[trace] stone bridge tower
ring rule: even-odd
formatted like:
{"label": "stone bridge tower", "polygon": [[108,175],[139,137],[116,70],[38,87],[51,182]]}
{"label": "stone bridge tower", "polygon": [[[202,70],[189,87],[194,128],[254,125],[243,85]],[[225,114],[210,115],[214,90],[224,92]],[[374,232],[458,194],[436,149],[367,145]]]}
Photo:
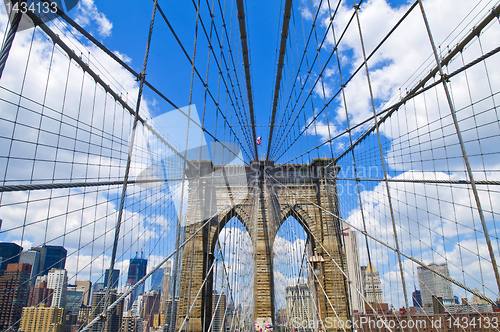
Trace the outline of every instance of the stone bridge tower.
{"label": "stone bridge tower", "polygon": [[322,320],[328,317],[346,320],[349,314],[347,287],[347,281],[336,264],[346,271],[345,260],[345,253],[342,247],[341,226],[338,219],[333,216],[338,215],[335,178],[339,168],[332,164],[332,159],[314,159],[311,164],[302,164],[274,165],[273,161],[254,161],[248,166],[213,166],[210,161],[202,161],[200,169],[189,173],[188,207],[186,221],[186,239],[194,234],[194,238],[183,249],[179,300],[176,331],[180,328],[187,331],[208,331],[212,314],[213,269],[210,269],[214,260],[215,244],[220,231],[231,218],[236,216],[246,228],[252,240],[254,263],[254,320],[260,324],[274,323],[273,243],[279,228],[289,216],[293,216],[303,227],[313,248],[318,253],[315,257],[324,262],[312,263],[319,272],[314,293]]}

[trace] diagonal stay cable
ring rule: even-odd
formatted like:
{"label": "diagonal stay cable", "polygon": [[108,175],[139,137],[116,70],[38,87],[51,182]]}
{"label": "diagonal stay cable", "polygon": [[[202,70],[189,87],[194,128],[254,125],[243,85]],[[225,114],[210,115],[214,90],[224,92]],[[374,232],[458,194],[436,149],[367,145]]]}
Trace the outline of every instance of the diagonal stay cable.
{"label": "diagonal stay cable", "polygon": [[245,13],[243,4],[243,0],[237,0],[237,9],[239,22],[241,43],[244,63],[247,92],[250,115],[251,125],[252,126],[253,144],[255,156],[255,159],[258,160],[257,142],[256,137],[257,139],[255,128],[255,121],[253,105],[253,99],[251,82],[250,69],[249,54],[249,50],[247,40],[247,33],[246,28]]}
{"label": "diagonal stay cable", "polygon": [[[429,270],[439,276],[445,279],[467,291],[482,299],[495,306],[497,306],[495,302],[483,294],[468,287],[462,283],[440,272],[429,266],[422,261],[413,257],[403,252],[399,251],[400,255]],[[338,216],[305,197],[300,197],[308,202],[312,205],[320,209],[325,213],[337,218],[351,228],[368,237],[374,241],[393,251],[394,252],[398,252],[397,249],[388,244],[376,237],[363,230],[357,226]],[[269,174],[267,176],[275,181],[279,185],[283,187],[293,194],[293,195],[298,196],[299,194],[294,192],[288,188],[288,186],[282,183],[274,177]]]}
{"label": "diagonal stay cable", "polygon": [[269,158],[272,141],[274,127],[279,95],[283,68],[284,64],[284,58],[286,51],[286,46],[288,37],[289,23],[291,15],[292,0],[286,0],[285,9],[283,15],[283,24],[281,32],[281,41],[279,51],[279,56],[277,68],[276,79],[274,94],[274,99],[272,107],[271,121],[270,125],[269,134],[267,147],[266,160],[270,159]]}
{"label": "diagonal stay cable", "polygon": [[[91,328],[100,321],[106,318],[108,314],[112,312],[116,307],[119,304],[130,294],[137,288],[147,280],[150,276],[167,262],[170,258],[181,250],[188,243],[202,230],[217,216],[229,206],[228,202],[222,206],[195,231],[194,230],[193,234],[186,239],[175,249],[157,265],[148,273],[133,286],[121,295],[114,303],[107,307],[105,311],[98,316],[83,329],[80,332],[90,331]],[[242,188],[238,193],[244,189]]]}
{"label": "diagonal stay cable", "polygon": [[[341,92],[347,85],[358,73],[369,60],[387,40],[398,27],[406,18],[416,6],[418,2],[415,2],[405,13],[375,48],[348,78],[341,87],[316,115],[312,117],[308,124],[303,129],[292,143],[293,145],[298,139],[316,120],[330,104]],[[346,33],[348,28],[356,16],[354,11],[348,23],[344,29],[326,62],[323,69],[319,74],[312,88],[314,88],[323,75],[323,73],[326,69],[331,59],[338,49],[338,47]],[[305,103],[312,93],[311,90],[306,99],[300,108],[299,113],[303,110]],[[329,30],[332,25],[333,19],[327,28],[325,35],[328,34]],[[319,47],[323,47],[324,38]],[[279,159],[287,150],[275,159]],[[300,94],[302,93],[303,87],[302,85]],[[317,55],[313,61],[314,65]],[[309,73],[305,80],[309,77],[310,73]],[[286,134],[288,135],[290,131]],[[294,121],[295,124],[296,119]]]}
{"label": "diagonal stay cable", "polygon": [[[100,85],[116,100],[134,116],[136,112],[116,93],[79,57],[54,33],[34,14],[28,11],[30,18],[56,43],[74,60]],[[136,72],[115,54],[108,49],[69,17],[60,10],[56,13],[69,24],[88,39],[109,56],[138,79],[140,79],[140,75]],[[178,111],[213,139],[221,144],[225,149],[232,151],[223,144],[225,143],[219,141],[214,135],[192,118],[172,101],[163,94],[144,78],[144,84]],[[164,143],[170,147],[170,145],[148,122],[139,116],[139,121]],[[182,156],[181,152],[177,152],[173,147],[171,148],[177,155]],[[189,161],[188,164],[196,169],[196,166]],[[157,7],[160,13],[163,13],[159,4]],[[203,85],[206,85],[201,76],[199,76]],[[210,94],[215,104],[218,105],[212,95]],[[245,155],[249,153],[244,149]],[[237,154],[236,158],[241,159]],[[49,0],[42,0],[46,2]],[[220,109],[217,105],[218,111]]]}
{"label": "diagonal stay cable", "polygon": [[[421,85],[421,89],[413,91],[409,91],[401,100],[390,106],[378,112],[377,116],[384,115],[379,120],[380,123],[385,120],[396,111],[401,106],[415,97],[431,89],[440,84],[444,81],[457,75],[469,68],[500,52],[500,46],[496,48],[472,61],[466,65],[447,75],[426,86]],[[328,143],[340,137],[349,132],[351,132],[370,122],[374,119],[373,114],[364,120],[348,129],[346,129],[335,136],[291,159],[288,162],[295,160]],[[335,162],[341,159],[370,134],[375,129],[373,126],[361,135],[362,136],[355,141],[352,146],[350,144],[347,149],[343,151],[335,158]],[[342,92],[340,88],[339,93]]]}

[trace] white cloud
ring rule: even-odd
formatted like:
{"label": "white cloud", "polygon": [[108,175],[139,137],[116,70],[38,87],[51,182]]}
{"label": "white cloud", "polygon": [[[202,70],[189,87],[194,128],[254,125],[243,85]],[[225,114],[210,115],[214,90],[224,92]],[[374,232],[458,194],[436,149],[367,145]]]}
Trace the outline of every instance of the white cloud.
{"label": "white cloud", "polygon": [[[426,263],[442,263],[447,262],[452,278],[472,288],[485,286],[486,295],[494,299],[496,285],[484,236],[470,190],[463,185],[448,186],[417,183],[398,183],[390,182],[390,189],[399,243],[401,251]],[[381,181],[374,189],[362,191],[361,195],[365,220],[367,227],[367,233],[395,248],[394,236],[385,186]],[[398,295],[394,286],[399,284],[398,293],[402,291],[396,253],[369,239],[372,260],[385,280],[384,296],[389,297],[401,306],[402,292]],[[432,179],[443,180],[458,179],[459,175],[436,172],[427,172],[407,171],[394,179]],[[416,264],[403,257],[407,286],[410,296],[415,282],[418,289]],[[495,211],[500,202],[500,195],[486,192],[479,192],[486,211]],[[352,209],[346,221],[363,230],[363,221],[360,209]],[[365,242],[360,234],[359,239],[361,265],[367,265],[367,255]],[[496,256],[498,240],[494,230],[490,228],[491,234]],[[454,292],[464,298],[464,290],[454,287]],[[489,221],[491,217],[487,217],[489,226],[494,227]],[[482,271],[480,276],[472,271]]]}
{"label": "white cloud", "polygon": [[75,21],[83,27],[85,27],[89,25],[92,20],[97,24],[99,34],[103,37],[107,37],[111,35],[111,32],[113,25],[105,15],[99,11],[94,3],[94,0],[81,0],[78,5],[77,10],[78,14],[77,15]]}
{"label": "white cloud", "polygon": [[[316,135],[320,137],[321,143],[336,136],[338,133],[337,127],[332,123],[332,119],[327,120],[325,116],[320,116],[312,123],[306,131],[310,135]],[[310,123],[314,117],[310,117],[306,123]]]}

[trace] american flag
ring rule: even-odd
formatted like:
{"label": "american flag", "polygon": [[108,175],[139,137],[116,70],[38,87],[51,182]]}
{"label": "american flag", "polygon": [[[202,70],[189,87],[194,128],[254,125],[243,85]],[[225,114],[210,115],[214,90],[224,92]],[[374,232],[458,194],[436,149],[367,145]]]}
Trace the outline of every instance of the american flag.
{"label": "american flag", "polygon": [[259,136],[256,140],[256,144],[259,146],[263,145],[262,144],[261,136]]}

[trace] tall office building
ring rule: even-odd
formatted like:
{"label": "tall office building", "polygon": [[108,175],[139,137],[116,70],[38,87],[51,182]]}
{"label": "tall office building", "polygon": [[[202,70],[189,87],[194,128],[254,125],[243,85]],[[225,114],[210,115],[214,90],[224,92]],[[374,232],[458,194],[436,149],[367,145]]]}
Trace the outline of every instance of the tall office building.
{"label": "tall office building", "polygon": [[77,315],[80,309],[83,304],[84,297],[85,295],[85,291],[80,289],[75,285],[67,285],[66,298],[66,305],[65,307],[67,311]]}
{"label": "tall office building", "polygon": [[361,266],[361,274],[363,282],[364,295],[366,299],[369,303],[383,303],[383,295],[380,278],[378,272],[370,262],[367,266]]}
{"label": "tall office building", "polygon": [[33,250],[29,250],[27,251],[23,251],[20,256],[19,263],[26,263],[32,265],[31,275],[30,280],[30,286],[33,286],[40,271],[40,253],[37,251]]}
{"label": "tall office building", "polygon": [[166,327],[165,332],[174,332],[176,327],[176,322],[179,303],[179,300],[172,300],[172,299],[167,301],[167,307],[166,314],[164,317],[164,321],[161,323]]}
{"label": "tall office building", "polygon": [[20,255],[22,251],[22,247],[14,243],[2,242],[0,244],[0,275],[2,275],[6,269],[8,264],[15,264],[19,263]]}
{"label": "tall office building", "polygon": [[77,290],[80,291],[84,292],[83,303],[83,305],[87,306],[90,305],[90,295],[92,286],[92,282],[90,281],[76,281],[75,284],[77,286]]}
{"label": "tall office building", "polygon": [[[147,267],[147,259],[140,258],[136,257],[130,260],[128,272],[127,285],[134,285],[146,275]],[[144,293],[144,284],[139,285],[130,296],[130,304],[133,304],[139,295]]]}
{"label": "tall office building", "polygon": [[[417,270],[419,284],[422,300],[422,305],[427,306],[432,305],[432,296],[441,297],[443,298],[443,303],[453,303],[454,299],[451,282],[439,276],[430,270],[424,267],[418,267]],[[430,263],[429,267],[449,277],[449,271],[446,263],[440,264]]]}
{"label": "tall office building", "polygon": [[364,312],[363,288],[363,284],[359,259],[359,249],[358,245],[357,232],[350,229],[344,224],[343,231],[343,237],[346,256],[346,261],[349,280],[350,280],[349,287],[350,306],[352,311]]}
{"label": "tall office building", "polygon": [[47,275],[50,270],[54,268],[57,269],[64,269],[67,255],[67,251],[64,247],[60,246],[50,246],[44,245],[40,247],[32,247],[31,250],[40,252],[40,275]]}
{"label": "tall office building", "polygon": [[47,287],[54,290],[53,292],[52,303],[51,305],[61,308],[65,308],[66,304],[67,286],[67,271],[63,269],[51,269],[47,276]]}
{"label": "tall office building", "polygon": [[35,306],[42,304],[46,304],[47,306],[51,306],[52,302],[53,289],[48,289],[46,281],[41,281],[37,286],[29,288],[29,292],[27,305],[28,307]]}
{"label": "tall office building", "polygon": [[31,272],[31,265],[27,264],[8,264],[3,276],[0,277],[0,330],[4,331],[11,327],[17,328],[20,319],[22,314],[22,308],[26,306],[28,297],[28,282]]}
{"label": "tall office building", "polygon": [[420,290],[416,290],[415,288],[415,290],[412,294],[412,298],[413,306],[416,307],[422,307],[422,299]]}
{"label": "tall office building", "polygon": [[[115,311],[108,315],[104,323],[102,321],[94,325],[90,331],[93,332],[100,332],[104,324],[103,332],[113,332],[120,331],[122,319],[123,311],[123,307],[121,303],[116,306]],[[101,314],[105,308],[104,305],[106,293],[105,291],[101,291],[93,293],[92,304],[92,309],[91,314],[90,321],[94,320],[97,316]],[[109,296],[109,303],[115,302],[119,297],[115,290],[111,290]]]}
{"label": "tall office building", "polygon": [[297,317],[302,321],[306,320],[307,321],[313,320],[314,318],[312,310],[312,297],[309,288],[307,284],[299,284],[301,285],[290,286],[286,287],[286,316],[287,326],[291,328],[295,317]]}
{"label": "tall office building", "polygon": [[162,288],[162,284],[164,272],[163,268],[159,268],[152,274],[150,278],[151,282],[151,290],[156,291],[161,293]]}
{"label": "tall office building", "polygon": [[[146,275],[147,267],[147,259],[142,258],[138,258],[136,255],[136,257],[130,260],[130,264],[129,265],[127,283],[131,285],[134,285],[141,279]],[[143,293],[144,291],[140,292]]]}
{"label": "tall office building", "polygon": [[213,294],[212,297],[212,316],[213,314],[212,331],[215,332],[226,332],[226,294]]}
{"label": "tall office building", "polygon": [[[119,284],[120,270],[113,269],[111,284],[111,289],[117,289]],[[104,286],[105,288],[108,287],[109,277],[109,269],[106,269],[104,279]]]}
{"label": "tall office building", "polygon": [[65,311],[63,308],[53,307],[48,307],[44,304],[40,304],[40,307],[27,307],[23,308],[20,326],[20,331],[27,332],[63,332],[65,319]]}

